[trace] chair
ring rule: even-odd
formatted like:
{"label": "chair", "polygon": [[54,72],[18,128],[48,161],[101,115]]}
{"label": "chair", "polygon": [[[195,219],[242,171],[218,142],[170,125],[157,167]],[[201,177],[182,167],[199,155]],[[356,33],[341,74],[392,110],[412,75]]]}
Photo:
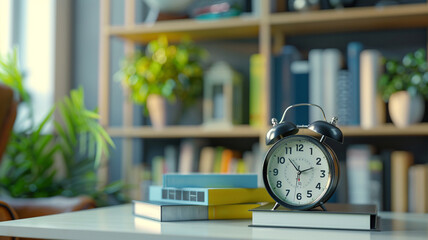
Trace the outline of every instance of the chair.
{"label": "chair", "polygon": [[[70,198],[59,196],[55,196],[57,197],[26,199],[8,198],[0,197],[0,221],[11,220],[21,218],[26,218],[58,213],[74,211],[93,208],[95,207],[95,202],[91,197],[83,196]],[[18,102],[14,100],[13,92],[11,88],[0,84],[0,162],[5,150],[16,118]]]}

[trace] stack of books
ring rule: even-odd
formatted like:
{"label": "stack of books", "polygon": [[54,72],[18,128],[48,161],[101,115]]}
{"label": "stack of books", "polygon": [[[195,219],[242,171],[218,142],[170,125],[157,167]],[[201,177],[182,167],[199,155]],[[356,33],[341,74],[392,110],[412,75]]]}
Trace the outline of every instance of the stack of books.
{"label": "stack of books", "polygon": [[150,186],[149,195],[149,201],[133,201],[133,212],[135,216],[147,218],[159,221],[174,221],[197,220],[224,219],[251,219],[252,214],[249,210],[260,206],[260,202],[273,202],[265,188],[257,188],[257,174],[163,174],[163,186]]}

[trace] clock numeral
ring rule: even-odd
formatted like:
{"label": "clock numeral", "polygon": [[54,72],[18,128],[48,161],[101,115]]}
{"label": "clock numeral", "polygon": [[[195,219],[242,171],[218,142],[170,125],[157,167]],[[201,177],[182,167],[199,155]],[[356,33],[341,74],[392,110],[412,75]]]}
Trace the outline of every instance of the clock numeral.
{"label": "clock numeral", "polygon": [[286,189],[286,197],[289,195],[290,191],[289,189]]}
{"label": "clock numeral", "polygon": [[307,198],[311,198],[312,196],[312,190],[308,190],[307,193]]}
{"label": "clock numeral", "polygon": [[296,151],[301,152],[303,152],[303,144],[296,144]]}
{"label": "clock numeral", "polygon": [[282,182],[281,181],[277,181],[276,187],[279,188],[283,187],[282,186]]}
{"label": "clock numeral", "polygon": [[313,155],[313,148],[310,148],[310,154]]}
{"label": "clock numeral", "polygon": [[284,164],[285,162],[285,158],[283,157],[278,157],[278,164]]}
{"label": "clock numeral", "polygon": [[278,169],[274,168],[276,169],[273,169],[273,173],[275,177],[276,176],[278,175]]}
{"label": "clock numeral", "polygon": [[301,193],[297,193],[296,198],[298,199],[296,200],[301,200],[302,198],[302,194]]}
{"label": "clock numeral", "polygon": [[285,154],[292,154],[292,147],[285,147]]}
{"label": "clock numeral", "polygon": [[319,177],[324,178],[325,176],[325,170],[321,170],[321,176]]}
{"label": "clock numeral", "polygon": [[317,160],[316,165],[321,165],[321,158],[316,158],[316,162]]}
{"label": "clock numeral", "polygon": [[315,188],[319,189],[320,191],[321,187],[320,182],[319,184],[318,182]]}

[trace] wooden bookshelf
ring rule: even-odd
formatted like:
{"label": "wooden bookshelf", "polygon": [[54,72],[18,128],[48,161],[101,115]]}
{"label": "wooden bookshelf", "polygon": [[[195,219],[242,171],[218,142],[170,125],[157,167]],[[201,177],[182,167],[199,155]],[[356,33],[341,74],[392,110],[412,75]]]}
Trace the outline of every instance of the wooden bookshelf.
{"label": "wooden bookshelf", "polygon": [[[368,7],[337,9],[306,12],[289,12],[275,13],[268,15],[265,19],[271,27],[273,31],[279,31],[285,34],[297,34],[320,33],[351,31],[388,29],[409,28],[428,27],[428,4],[423,3],[419,4],[410,4],[394,6],[378,7]],[[175,42],[180,40],[184,36],[189,36],[196,41],[222,39],[245,38],[258,36],[262,19],[250,16],[208,21],[206,20],[185,19],[169,21],[163,21],[152,24],[139,24],[127,26],[110,26],[106,28],[107,34],[143,44],[155,39],[161,34],[167,36],[170,41]]]}
{"label": "wooden bookshelf", "polygon": [[275,13],[270,15],[270,24],[275,31],[280,31],[284,34],[296,34],[319,33],[370,30],[408,28],[428,27],[428,4],[422,4],[412,4],[392,6],[382,7],[366,7],[325,10],[306,12],[297,12]]}
{"label": "wooden bookshelf", "polygon": [[257,37],[259,28],[260,19],[253,17],[234,17],[236,18],[223,19],[210,21],[206,20],[182,19],[184,20],[164,21],[159,22],[150,25],[146,24],[141,24],[130,26],[113,26],[109,27],[108,31],[110,35],[140,43],[145,43],[158,38],[160,34],[165,35],[169,41],[174,42],[181,40],[183,36],[190,36],[192,40],[198,41],[205,40],[225,39]]}
{"label": "wooden bookshelf", "polygon": [[[150,25],[135,22],[135,0],[125,1],[125,25],[113,26],[110,22],[110,1],[100,1],[100,36],[99,105],[100,121],[111,136],[123,139],[122,164],[122,178],[127,178],[127,171],[133,167],[132,158],[132,139],[137,138],[155,139],[164,138],[258,138],[260,145],[264,146],[265,133],[270,129],[268,125],[254,128],[247,125],[235,126],[228,128],[206,128],[202,126],[171,126],[160,130],[145,126],[132,126],[133,112],[132,104],[127,97],[128,91],[124,90],[123,111],[123,126],[111,126],[109,119],[111,107],[110,102],[111,86],[111,59],[110,44],[112,38],[119,38],[124,41],[127,55],[132,53],[136,43],[145,44],[163,34],[172,42],[176,42],[187,36],[196,41],[209,41],[222,39],[251,38],[256,38],[260,54],[266,58],[261,89],[262,119],[269,119],[270,100],[269,93],[271,84],[270,59],[273,53],[284,45],[287,36],[301,34],[370,31],[391,29],[418,28],[428,28],[428,4],[424,3],[381,7],[368,7],[313,11],[307,12],[292,12],[270,13],[270,0],[257,1],[260,5],[260,15],[257,17],[249,15],[226,19],[203,21],[192,19],[161,21]],[[423,123],[405,128],[397,128],[391,124],[380,126],[373,129],[363,129],[359,127],[341,127],[345,137],[400,136],[428,136],[428,124]],[[102,181],[107,182],[107,166],[104,173]]]}
{"label": "wooden bookshelf", "polygon": [[[126,137],[151,139],[158,138],[256,138],[266,134],[259,129],[246,125],[240,125],[238,126],[217,128],[200,126],[168,126],[162,129],[155,129],[149,126],[137,127],[111,127],[106,130],[113,137]],[[398,128],[392,124],[386,124],[370,129],[366,129],[356,126],[355,127],[345,126],[340,127],[345,137],[360,137],[383,136],[428,136],[428,123],[422,123],[403,128]],[[307,134],[311,134],[310,130],[302,130]]]}
{"label": "wooden bookshelf", "polygon": [[241,126],[225,127],[218,128],[214,127],[194,126],[168,126],[162,129],[157,129],[150,127],[112,127],[108,128],[107,131],[112,137],[122,137],[145,138],[150,138],[148,139],[157,138],[258,138],[261,133],[259,129],[244,125],[239,125]]}
{"label": "wooden bookshelf", "polygon": [[428,123],[420,123],[422,124],[417,124],[404,128],[398,128],[391,124],[387,124],[371,129],[363,129],[359,127],[341,127],[342,130],[345,137],[361,137],[384,136],[428,136]]}

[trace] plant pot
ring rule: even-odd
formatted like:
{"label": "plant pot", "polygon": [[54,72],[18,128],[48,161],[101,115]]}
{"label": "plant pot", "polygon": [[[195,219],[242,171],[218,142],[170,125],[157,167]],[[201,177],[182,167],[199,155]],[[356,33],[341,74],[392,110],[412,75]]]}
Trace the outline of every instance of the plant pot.
{"label": "plant pot", "polygon": [[174,103],[170,102],[165,98],[160,95],[153,94],[147,97],[147,106],[149,113],[150,119],[153,127],[159,129],[163,128],[168,125],[177,125],[178,121],[181,110],[181,105],[179,101]]}
{"label": "plant pot", "polygon": [[421,95],[412,96],[406,91],[398,91],[390,96],[388,110],[389,108],[389,113],[393,123],[398,127],[402,128],[421,121],[424,115],[425,104],[423,99]]}

